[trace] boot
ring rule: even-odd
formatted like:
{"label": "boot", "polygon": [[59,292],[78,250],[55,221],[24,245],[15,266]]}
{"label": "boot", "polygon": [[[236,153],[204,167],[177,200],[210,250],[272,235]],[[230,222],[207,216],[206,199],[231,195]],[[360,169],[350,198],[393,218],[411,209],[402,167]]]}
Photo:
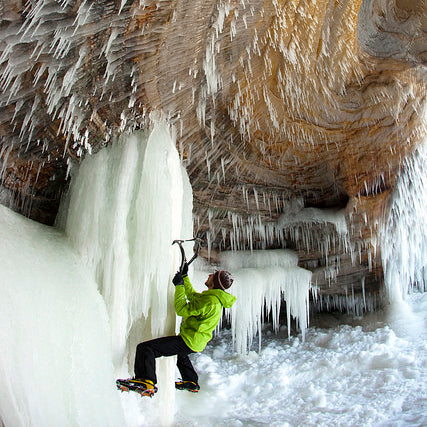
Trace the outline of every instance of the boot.
{"label": "boot", "polygon": [[175,382],[175,388],[179,390],[186,390],[190,392],[197,393],[200,389],[200,387],[197,383],[192,381],[187,381],[182,380]]}
{"label": "boot", "polygon": [[158,390],[153,381],[145,379],[131,378],[133,379],[129,379],[117,380],[116,383],[118,388],[123,391],[129,391],[129,390],[137,392],[142,395],[152,397]]}

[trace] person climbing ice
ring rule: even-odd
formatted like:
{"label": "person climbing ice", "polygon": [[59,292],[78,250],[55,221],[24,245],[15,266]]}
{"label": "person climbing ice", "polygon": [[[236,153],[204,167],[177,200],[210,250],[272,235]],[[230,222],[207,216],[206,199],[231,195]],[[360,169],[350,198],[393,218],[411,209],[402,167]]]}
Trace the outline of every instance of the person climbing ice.
{"label": "person climbing ice", "polygon": [[178,335],[158,338],[138,344],[136,351],[134,370],[135,378],[127,380],[117,380],[117,387],[123,391],[134,390],[142,395],[152,397],[157,391],[156,363],[155,359],[162,356],[170,356],[177,355],[177,366],[182,377],[180,381],[175,382],[175,387],[180,390],[187,390],[191,392],[198,392],[200,388],[198,381],[198,375],[190,361],[189,354],[203,351],[207,344],[211,340],[213,332],[222,316],[222,307],[229,308],[236,302],[236,297],[226,292],[233,283],[233,277],[228,271],[219,270],[209,275],[205,283],[208,289],[198,294],[193,288],[188,275],[188,266],[186,262],[180,271],[176,273],[172,281],[175,286],[174,305],[177,315],[183,318]]}

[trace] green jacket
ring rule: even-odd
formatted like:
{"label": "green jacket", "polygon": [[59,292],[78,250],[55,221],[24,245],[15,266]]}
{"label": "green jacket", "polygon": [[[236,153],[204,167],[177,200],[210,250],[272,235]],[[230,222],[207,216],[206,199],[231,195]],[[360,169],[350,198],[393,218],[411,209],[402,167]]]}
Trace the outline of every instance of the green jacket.
{"label": "green jacket", "polygon": [[179,334],[183,339],[190,349],[196,352],[202,351],[211,339],[213,331],[216,327],[222,315],[222,307],[230,308],[234,304],[236,297],[220,289],[209,289],[201,293],[197,293],[192,286],[188,276],[184,276],[184,286],[180,285],[175,287],[174,305],[177,314],[183,317]]}

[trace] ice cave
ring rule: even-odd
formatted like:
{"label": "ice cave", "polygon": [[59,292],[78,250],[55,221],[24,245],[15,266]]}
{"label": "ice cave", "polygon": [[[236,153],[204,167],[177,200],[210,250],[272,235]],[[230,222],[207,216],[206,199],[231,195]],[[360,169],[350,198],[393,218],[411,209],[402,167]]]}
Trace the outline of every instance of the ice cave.
{"label": "ice cave", "polygon": [[[203,1],[129,0],[13,0],[0,2],[0,342],[0,427],[93,426],[422,426],[427,424],[427,121],[426,84],[427,9],[424,0],[207,0]],[[178,333],[181,318],[175,314],[173,278],[182,256],[174,240],[197,237],[204,242],[188,273],[197,292],[202,292],[207,275],[218,269],[229,269],[235,279],[230,291],[238,300],[224,312],[213,338],[204,351],[190,356],[201,377],[199,393],[176,390],[176,357],[158,359],[158,392],[152,399],[116,390],[115,379],[132,377],[136,344],[149,339]],[[186,254],[194,253],[194,241],[184,242]]]}

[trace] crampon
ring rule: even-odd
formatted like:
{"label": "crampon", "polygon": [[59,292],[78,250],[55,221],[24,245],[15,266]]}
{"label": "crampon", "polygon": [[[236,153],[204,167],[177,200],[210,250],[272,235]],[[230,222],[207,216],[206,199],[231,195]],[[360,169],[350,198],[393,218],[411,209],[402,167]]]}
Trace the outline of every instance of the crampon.
{"label": "crampon", "polygon": [[116,384],[117,388],[123,392],[134,391],[142,396],[153,397],[158,390],[156,386],[152,382],[148,380],[138,379],[117,379]]}
{"label": "crampon", "polygon": [[182,380],[175,382],[175,388],[179,390],[185,390],[193,393],[197,393],[200,389],[200,386],[196,383],[192,381],[185,381]]}

